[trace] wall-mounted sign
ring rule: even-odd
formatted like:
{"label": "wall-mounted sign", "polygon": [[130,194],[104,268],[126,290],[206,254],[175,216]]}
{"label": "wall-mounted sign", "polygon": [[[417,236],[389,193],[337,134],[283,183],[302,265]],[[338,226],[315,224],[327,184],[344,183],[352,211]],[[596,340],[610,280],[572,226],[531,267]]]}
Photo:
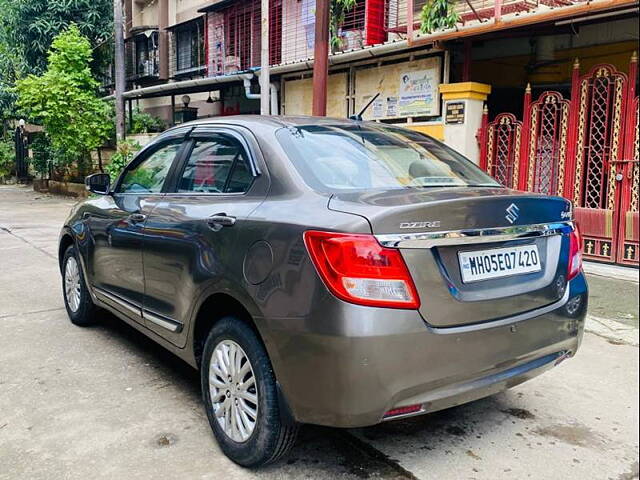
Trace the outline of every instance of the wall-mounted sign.
{"label": "wall-mounted sign", "polygon": [[[359,112],[375,94],[379,94],[379,98],[363,115],[366,120],[383,119],[398,119],[410,117],[439,117],[443,108],[439,89],[442,73],[442,65],[443,57],[440,53],[411,60],[409,57],[404,61],[393,60],[387,63],[376,60],[371,64],[355,67],[355,76],[353,84],[355,100],[354,111]],[[335,99],[344,103],[344,95]]]}
{"label": "wall-mounted sign", "polygon": [[399,101],[399,116],[427,116],[437,114],[438,110],[438,95],[439,73],[437,69],[427,69],[416,71],[406,71],[400,74]]}
{"label": "wall-mounted sign", "polygon": [[463,124],[465,120],[465,102],[449,102],[446,104],[445,115],[445,124]]}
{"label": "wall-mounted sign", "polygon": [[386,116],[389,117],[394,117],[398,115],[398,108],[397,110],[398,101],[397,97],[387,97],[387,105]]}

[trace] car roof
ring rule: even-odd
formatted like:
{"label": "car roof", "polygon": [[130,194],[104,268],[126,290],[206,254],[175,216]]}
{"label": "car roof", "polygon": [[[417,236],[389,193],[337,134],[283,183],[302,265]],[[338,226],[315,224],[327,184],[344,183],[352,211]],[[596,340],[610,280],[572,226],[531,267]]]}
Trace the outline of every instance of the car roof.
{"label": "car roof", "polygon": [[233,116],[224,116],[201,119],[181,124],[166,131],[170,131],[174,128],[183,128],[186,126],[191,126],[195,127],[204,126],[233,125],[241,126],[249,128],[267,128],[275,129],[292,126],[313,125],[342,125],[347,126],[355,124],[353,120],[342,118],[303,116],[281,116],[259,115],[235,115]]}

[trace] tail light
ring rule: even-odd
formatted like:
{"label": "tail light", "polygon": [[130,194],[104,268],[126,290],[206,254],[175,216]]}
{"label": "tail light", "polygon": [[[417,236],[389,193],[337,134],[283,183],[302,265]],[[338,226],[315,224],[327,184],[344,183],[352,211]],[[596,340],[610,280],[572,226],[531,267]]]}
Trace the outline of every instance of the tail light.
{"label": "tail light", "polygon": [[420,304],[415,286],[399,250],[381,246],[373,235],[336,233],[332,232],[308,231],[304,233],[304,242],[317,271],[327,287],[335,296],[349,302],[361,305],[398,308],[417,309]]}
{"label": "tail light", "polygon": [[576,276],[580,271],[582,267],[582,239],[576,224],[576,227],[574,231],[570,233],[569,240],[570,240],[569,253],[567,280],[570,280]]}

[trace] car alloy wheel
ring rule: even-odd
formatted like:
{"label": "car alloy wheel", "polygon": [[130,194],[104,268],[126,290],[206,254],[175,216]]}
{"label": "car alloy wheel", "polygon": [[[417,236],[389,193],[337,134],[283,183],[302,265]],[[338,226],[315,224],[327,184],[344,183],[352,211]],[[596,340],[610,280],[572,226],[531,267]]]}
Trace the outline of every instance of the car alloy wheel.
{"label": "car alloy wheel", "polygon": [[66,263],[65,269],[64,282],[65,293],[69,309],[74,313],[78,311],[80,305],[81,295],[81,283],[79,267],[75,257],[69,257]]}
{"label": "car alloy wheel", "polygon": [[231,440],[240,443],[246,442],[255,430],[258,412],[258,394],[254,372],[248,357],[243,349],[235,342],[231,340],[223,340],[216,345],[211,359],[209,371],[209,384],[210,396],[216,420],[220,427]]}

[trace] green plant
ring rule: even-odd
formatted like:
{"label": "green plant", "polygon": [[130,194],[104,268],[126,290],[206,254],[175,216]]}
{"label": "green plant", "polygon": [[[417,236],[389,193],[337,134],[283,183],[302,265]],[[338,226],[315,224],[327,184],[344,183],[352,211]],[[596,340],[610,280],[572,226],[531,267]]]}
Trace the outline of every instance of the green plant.
{"label": "green plant", "polygon": [[39,174],[42,179],[48,177],[52,161],[52,154],[50,142],[44,133],[40,133],[32,140],[30,147],[33,153],[31,164],[36,173]]}
{"label": "green plant", "polygon": [[4,181],[12,172],[14,170],[15,160],[15,155],[13,142],[0,139],[0,181]]}
{"label": "green plant", "polygon": [[332,0],[330,6],[330,45],[333,52],[340,49],[342,45],[342,41],[339,35],[339,31],[341,26],[345,20],[346,13],[353,9],[356,4],[356,0]]}
{"label": "green plant", "polygon": [[107,103],[98,98],[96,94],[98,83],[93,77],[89,66],[92,58],[92,50],[89,41],[82,35],[76,26],[72,25],[56,37],[49,52],[49,62],[47,71],[40,76],[30,75],[16,83],[15,91],[18,95],[17,105],[31,121],[41,123],[51,144],[53,155],[52,163],[58,173],[65,176],[74,162],[78,168],[86,165],[91,151],[101,146],[108,137],[112,129],[110,118],[111,108]]}
{"label": "green plant", "polygon": [[136,108],[131,115],[131,124],[128,132],[132,134],[137,134],[153,132],[161,132],[165,127],[164,121],[161,119],[146,112],[142,112],[139,108]]}
{"label": "green plant", "polygon": [[427,2],[423,7],[420,16],[421,22],[420,31],[424,34],[428,34],[441,29],[453,28],[459,20],[459,15],[455,9],[453,0],[427,0]]}
{"label": "green plant", "polygon": [[0,0],[0,41],[4,41],[10,51],[19,59],[27,73],[41,74],[46,70],[48,53],[54,39],[63,31],[73,24],[77,25],[81,33],[89,40],[91,47],[96,49],[96,57],[93,62],[94,72],[98,73],[110,60],[111,55],[110,48],[103,49],[98,47],[109,43],[113,33],[113,2],[109,0]]}
{"label": "green plant", "polygon": [[141,147],[139,143],[126,140],[122,140],[117,146],[116,151],[112,156],[109,163],[105,169],[110,176],[113,183],[122,171],[131,160],[135,154]]}

